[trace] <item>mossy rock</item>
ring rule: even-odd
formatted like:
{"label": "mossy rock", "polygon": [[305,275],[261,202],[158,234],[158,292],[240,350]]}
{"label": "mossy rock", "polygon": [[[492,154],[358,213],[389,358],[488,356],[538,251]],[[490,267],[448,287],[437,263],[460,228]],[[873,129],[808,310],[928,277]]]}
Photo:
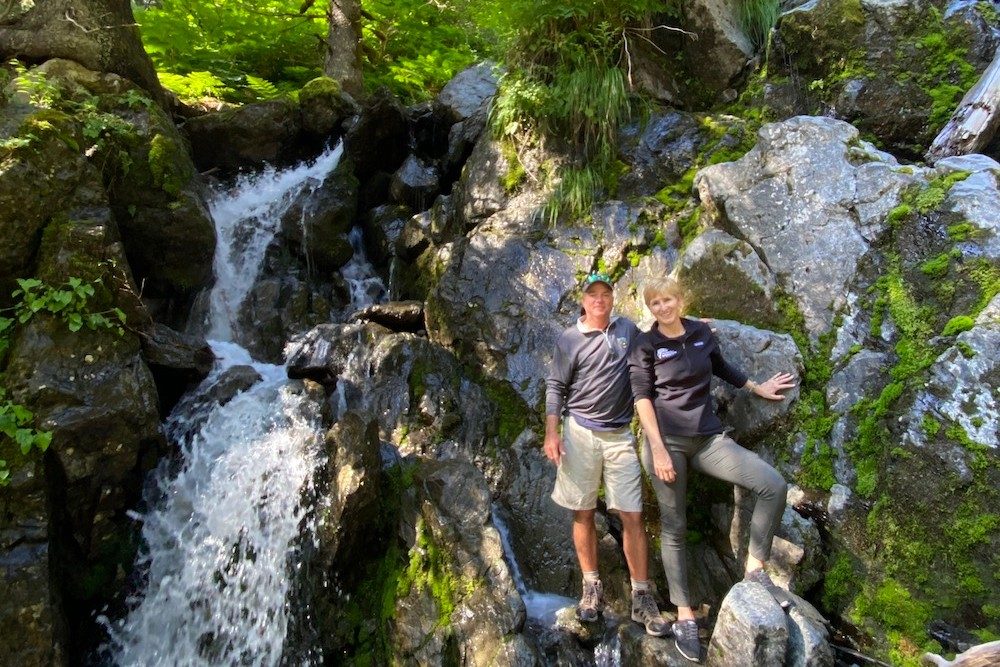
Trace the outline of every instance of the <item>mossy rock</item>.
{"label": "mossy rock", "polygon": [[106,204],[99,172],[80,154],[83,138],[78,125],[70,115],[54,110],[39,110],[23,118],[15,135],[4,140],[5,147],[0,148],[0,235],[5,240],[0,246],[0,304],[6,305],[16,277],[29,277],[41,239],[41,233],[53,215],[78,207],[84,208]]}
{"label": "mossy rock", "polygon": [[858,0],[822,0],[782,15],[767,65],[768,78],[791,77],[798,89],[791,96],[798,99],[796,113],[833,113],[855,124],[862,133],[888,148],[913,156],[921,155],[967,91],[992,59],[993,47],[985,57],[983,41],[996,45],[996,40],[982,22],[969,20],[958,12],[945,17],[942,3],[922,1],[891,4],[866,4]]}
{"label": "mossy rock", "polygon": [[340,84],[334,79],[327,77],[319,77],[308,82],[299,92],[299,106],[304,130],[320,137],[327,137],[336,133],[342,122],[351,115],[358,111],[352,98],[342,90]]}

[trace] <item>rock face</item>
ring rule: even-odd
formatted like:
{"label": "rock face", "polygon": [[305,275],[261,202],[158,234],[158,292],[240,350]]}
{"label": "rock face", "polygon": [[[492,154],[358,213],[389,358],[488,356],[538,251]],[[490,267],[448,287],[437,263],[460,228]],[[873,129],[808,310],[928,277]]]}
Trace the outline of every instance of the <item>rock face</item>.
{"label": "rock face", "polygon": [[[13,470],[10,486],[2,491],[5,510],[0,528],[5,536],[2,557],[8,564],[3,575],[21,606],[4,606],[4,617],[20,617],[30,631],[8,634],[4,649],[21,664],[42,664],[61,655],[75,654],[87,642],[85,628],[90,620],[80,611],[109,598],[116,586],[122,585],[117,569],[131,560],[129,522],[123,513],[137,502],[141,477],[162,446],[156,391],[152,375],[142,357],[138,338],[130,332],[121,335],[113,328],[84,329],[73,334],[61,320],[43,315],[35,317],[14,334],[4,381],[11,399],[33,411],[37,428],[52,432],[52,444],[42,461],[35,452],[28,458],[14,453],[12,443],[3,442],[3,457]],[[121,245],[115,242],[109,208],[89,210],[93,217],[48,224],[39,253],[38,279],[54,284],[73,274],[85,280],[102,279],[89,307],[99,310],[114,304],[112,277],[100,273],[101,262],[125,263]],[[39,567],[63,574],[49,584],[39,581]],[[29,553],[40,560],[26,559]]]}
{"label": "rock face", "polygon": [[750,244],[803,311],[807,330],[815,337],[829,329],[863,257],[884,227],[886,214],[898,203],[901,189],[913,181],[890,156],[859,140],[857,130],[846,123],[829,119],[800,117],[763,127],[759,133],[759,143],[739,161],[711,166],[699,172],[694,183],[714,224]]}
{"label": "rock face", "polygon": [[[852,122],[863,132],[874,133],[886,146],[909,155],[921,155],[961,99],[992,59],[998,41],[995,29],[977,15],[981,10],[971,4],[960,12],[942,11],[944,3],[921,0],[894,2],[845,2],[841,0],[811,1],[785,13],[779,21],[768,67],[778,88],[792,89],[799,98],[797,113],[815,113],[821,109]],[[788,81],[802,81],[798,88]]]}

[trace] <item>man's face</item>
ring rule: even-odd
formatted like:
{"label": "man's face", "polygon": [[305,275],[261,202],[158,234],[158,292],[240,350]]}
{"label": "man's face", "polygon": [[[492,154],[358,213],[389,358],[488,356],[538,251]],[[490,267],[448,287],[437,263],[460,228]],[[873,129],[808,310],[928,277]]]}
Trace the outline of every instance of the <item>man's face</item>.
{"label": "man's face", "polygon": [[582,299],[582,306],[587,315],[590,317],[602,318],[609,317],[613,306],[613,292],[610,287],[603,283],[594,283],[584,291]]}

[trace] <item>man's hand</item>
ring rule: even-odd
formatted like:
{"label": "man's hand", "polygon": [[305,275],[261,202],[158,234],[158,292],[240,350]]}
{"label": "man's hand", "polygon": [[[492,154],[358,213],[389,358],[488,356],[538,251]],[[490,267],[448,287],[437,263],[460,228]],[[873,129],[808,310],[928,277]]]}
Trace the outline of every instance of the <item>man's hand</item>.
{"label": "man's hand", "polygon": [[562,439],[558,431],[551,431],[547,430],[544,442],[544,449],[546,457],[557,465],[559,465],[562,457],[565,453],[565,449],[563,445]]}
{"label": "man's hand", "polygon": [[558,466],[560,464],[562,456],[566,453],[559,431],[559,417],[556,415],[547,415],[544,442],[544,450],[546,457]]}

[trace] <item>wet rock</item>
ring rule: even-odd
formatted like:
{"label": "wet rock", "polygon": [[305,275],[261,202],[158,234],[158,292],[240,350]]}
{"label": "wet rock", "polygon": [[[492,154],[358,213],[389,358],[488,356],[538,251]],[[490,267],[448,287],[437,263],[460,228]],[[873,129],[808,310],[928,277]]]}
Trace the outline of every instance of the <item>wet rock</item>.
{"label": "wet rock", "polygon": [[885,354],[869,350],[862,350],[850,358],[846,365],[832,376],[827,386],[827,403],[831,410],[840,414],[846,414],[856,403],[867,395],[871,395],[883,376],[887,360]]}
{"label": "wet rock", "polygon": [[[801,354],[789,334],[778,334],[726,320],[714,320],[712,324],[727,361],[744,370],[751,379],[759,383],[768,379],[778,372],[791,373],[799,379],[803,370]],[[723,382],[718,382],[713,389],[718,414],[726,424],[734,429],[733,437],[738,440],[751,439],[773,428],[787,418],[794,402],[799,396],[799,385],[784,393],[786,400],[772,401],[760,398],[744,389],[735,388]]]}
{"label": "wet rock", "polygon": [[423,161],[416,156],[411,154],[394,174],[390,190],[393,197],[396,201],[407,205],[416,210],[424,210],[433,199],[440,187],[440,177],[436,166]]}
{"label": "wet rock", "polygon": [[958,247],[965,253],[972,256],[983,255],[994,261],[1000,261],[1000,191],[997,186],[1000,175],[1000,164],[988,157],[979,155],[968,155],[940,160],[935,165],[935,172],[947,173],[959,170],[972,172],[968,178],[955,184],[948,193],[941,210],[954,214],[970,224],[975,230],[968,238],[959,242]]}
{"label": "wet rock", "polygon": [[383,204],[371,210],[365,218],[364,227],[365,246],[368,255],[375,264],[384,266],[389,264],[393,257],[397,256],[397,244],[406,223],[413,215],[412,210],[402,205]]}
{"label": "wet rock", "polygon": [[337,134],[344,120],[359,112],[359,108],[350,95],[342,90],[338,82],[328,77],[319,77],[308,82],[299,92],[298,98],[303,130],[318,137],[325,138]]}
{"label": "wet rock", "polygon": [[497,77],[494,64],[489,62],[483,62],[468,68],[457,74],[448,82],[435,99],[435,105],[443,108],[447,113],[452,123],[464,121],[478,112],[497,92]]}
{"label": "wet rock", "polygon": [[373,305],[356,312],[354,316],[357,320],[373,322],[396,332],[417,332],[424,329],[424,321],[423,302],[417,301],[402,301]]}
{"label": "wet rock", "polygon": [[367,527],[376,526],[382,488],[381,461],[376,423],[354,412],[347,412],[327,433],[324,440],[327,457],[325,468],[317,477],[317,492],[320,499],[318,514],[321,518],[315,531],[319,542],[317,558],[320,568],[329,574],[330,582],[336,586],[349,586],[358,582],[362,574],[355,564],[363,561],[373,537]]}
{"label": "wet rock", "polygon": [[211,349],[204,339],[174,331],[165,325],[154,323],[148,331],[140,334],[144,358],[149,365],[155,379],[160,402],[161,414],[168,414],[182,393],[193,383],[199,382],[206,377],[211,370],[215,357]]}
{"label": "wet rock", "polygon": [[842,306],[860,260],[869,250],[872,242],[884,228],[886,215],[898,202],[902,188],[918,178],[901,172],[894,158],[859,140],[857,130],[846,123],[826,118],[798,117],[761,128],[757,145],[739,161],[708,166],[697,174],[695,184],[712,223],[750,244],[777,279],[782,280],[802,311],[808,332],[814,337],[830,328],[835,311]]}
{"label": "wet rock", "polygon": [[226,369],[204,394],[205,401],[218,405],[225,405],[239,394],[247,390],[262,379],[260,375],[252,366],[244,365],[237,365]]}
{"label": "wet rock", "polygon": [[320,324],[288,344],[286,368],[290,378],[307,378],[325,384],[334,384],[349,362],[351,354],[362,341],[371,341],[381,335],[385,330],[373,325],[359,324],[340,325],[336,324]]}
{"label": "wet rock", "polygon": [[354,252],[346,236],[353,224],[358,200],[358,181],[355,177],[348,162],[342,162],[336,169],[321,181],[303,189],[283,215],[281,221],[281,241],[296,253],[304,261],[306,272],[325,275],[335,272],[350,260]]}
{"label": "wet rock", "polygon": [[[537,665],[538,658],[520,634],[525,618],[524,606],[505,562],[499,535],[490,522],[490,492],[482,475],[467,462],[424,463],[417,470],[412,505],[404,508],[401,530],[407,544],[411,571],[419,577],[429,577],[448,582],[445,591],[432,591],[429,585],[418,580],[397,600],[391,636],[395,656],[423,664],[441,664],[448,655],[461,655],[466,664],[483,666],[492,664]],[[442,608],[442,593],[447,594],[451,609]],[[442,626],[434,621],[447,613],[447,624]]]}
{"label": "wet rock", "polygon": [[354,165],[354,173],[363,184],[378,172],[394,173],[408,154],[407,142],[408,130],[405,112],[401,105],[385,90],[372,96],[364,107],[360,115],[351,122],[345,135],[345,154]]}
{"label": "wet rock", "polygon": [[712,666],[742,665],[763,667],[784,664],[789,635],[785,619],[785,612],[761,584],[741,582],[735,585],[723,601],[708,648],[706,664]]}
{"label": "wet rock", "polygon": [[[54,603],[56,595],[51,586],[49,569],[51,565],[48,542],[44,526],[39,526],[33,540],[22,527],[3,525],[2,534],[4,545],[0,550],[0,583],[3,587],[5,600],[0,607],[0,635],[5,639],[0,646],[0,662],[11,665],[37,666],[65,664],[68,660],[68,638],[66,634],[66,619],[58,605]],[[12,546],[7,546],[8,539],[14,539]]]}
{"label": "wet rock", "polygon": [[200,171],[205,171],[214,167],[230,173],[245,169],[260,169],[266,164],[283,164],[289,161],[302,128],[302,122],[295,102],[286,98],[248,104],[231,109],[188,119],[183,128],[190,139],[195,163]]}
{"label": "wet rock", "polygon": [[442,163],[444,190],[448,190],[448,186],[456,179],[464,164],[469,157],[477,141],[482,134],[487,124],[487,109],[483,107],[471,116],[451,126],[448,132],[447,147]]}

